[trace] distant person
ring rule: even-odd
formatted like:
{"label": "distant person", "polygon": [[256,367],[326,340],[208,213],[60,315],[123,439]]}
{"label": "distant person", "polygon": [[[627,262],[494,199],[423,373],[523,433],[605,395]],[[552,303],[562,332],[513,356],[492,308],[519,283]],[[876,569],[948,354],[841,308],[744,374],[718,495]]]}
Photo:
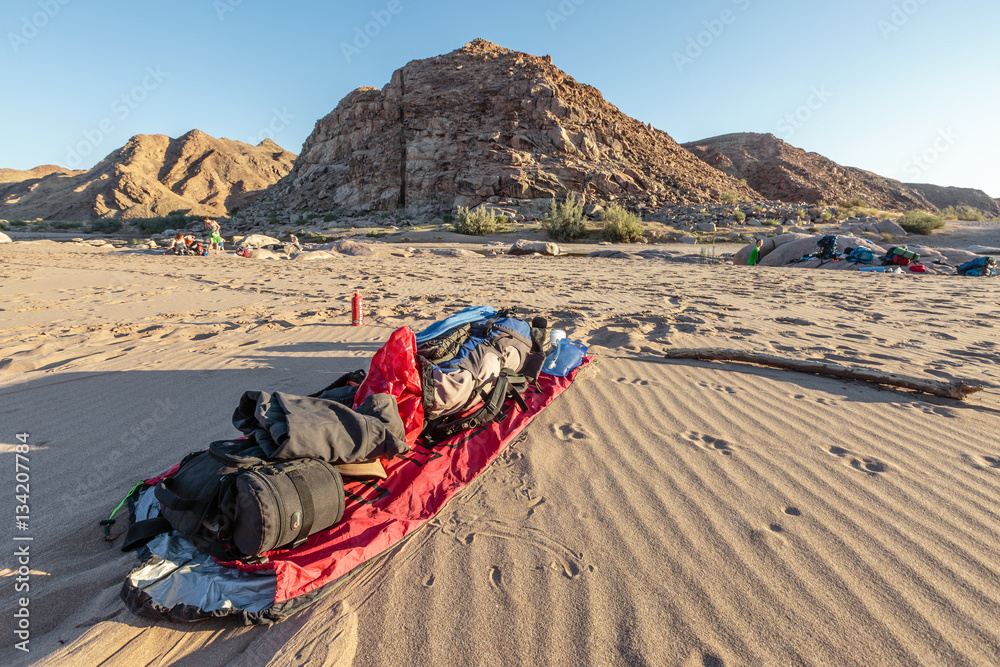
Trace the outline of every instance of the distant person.
{"label": "distant person", "polygon": [[187,254],[187,247],[185,241],[183,232],[177,232],[174,238],[164,254],[169,254],[182,255]]}
{"label": "distant person", "polygon": [[203,219],[206,229],[209,230],[210,234],[208,242],[209,244],[208,250],[213,251],[217,254],[224,251],[223,244],[223,240],[221,236],[221,228],[218,222],[210,219],[209,217],[204,217]]}
{"label": "distant person", "polygon": [[302,252],[303,249],[299,241],[294,233],[290,233],[290,239],[289,243],[285,246],[285,252],[286,256],[290,256],[293,250],[297,252]]}
{"label": "distant person", "polygon": [[748,262],[748,265],[753,266],[758,264],[760,260],[760,250],[763,244],[763,239],[757,239],[754,248],[751,249],[751,251]]}

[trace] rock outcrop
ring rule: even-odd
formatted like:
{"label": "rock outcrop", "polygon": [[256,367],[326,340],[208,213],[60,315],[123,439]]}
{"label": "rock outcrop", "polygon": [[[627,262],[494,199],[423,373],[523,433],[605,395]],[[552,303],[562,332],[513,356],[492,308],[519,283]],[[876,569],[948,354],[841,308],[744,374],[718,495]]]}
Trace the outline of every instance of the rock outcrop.
{"label": "rock outcrop", "polygon": [[994,199],[981,190],[970,188],[948,187],[929,184],[907,183],[908,187],[918,192],[934,205],[940,209],[951,207],[971,207],[978,210],[988,217],[995,218],[1000,216],[1000,201]]}
{"label": "rock outcrop", "polygon": [[[216,139],[196,129],[176,139],[161,135],[136,135],[123,147],[111,153],[90,170],[70,172],[58,168],[40,177],[33,177],[0,185],[0,219],[78,220],[113,217],[127,218],[161,216],[180,209],[194,215],[224,216],[290,172],[295,156],[268,139],[256,146],[226,139]],[[31,172],[48,169],[42,166]]]}
{"label": "rock outcrop", "polygon": [[836,204],[861,198],[868,206],[894,210],[924,209],[933,211],[937,208],[921,194],[900,182],[857,168],[842,166],[823,156],[797,148],[770,134],[748,133],[734,133],[682,144],[687,149],[710,165],[736,178],[745,179],[748,185],[769,199],[816,204],[821,201]]}
{"label": "rock outcrop", "polygon": [[587,202],[612,201],[636,210],[655,210],[668,203],[691,203],[717,200],[727,192],[744,201],[760,198],[749,187],[699,161],[666,134],[623,114],[592,87],[579,83],[552,65],[550,57],[538,57],[506,49],[481,39],[448,54],[411,62],[395,72],[385,88],[362,87],[347,95],[331,113],[317,122],[290,174],[267,192],[267,202],[256,208],[259,217],[273,213],[290,219],[303,212],[408,210],[417,213],[444,213],[458,206],[474,207],[483,204],[543,210],[551,198],[562,198],[569,192],[582,193]]}

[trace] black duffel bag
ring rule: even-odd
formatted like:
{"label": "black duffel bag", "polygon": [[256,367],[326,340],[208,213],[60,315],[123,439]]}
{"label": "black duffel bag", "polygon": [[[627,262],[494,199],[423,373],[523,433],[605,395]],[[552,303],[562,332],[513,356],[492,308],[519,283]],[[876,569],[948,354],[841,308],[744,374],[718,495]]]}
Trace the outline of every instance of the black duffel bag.
{"label": "black duffel bag", "polygon": [[264,452],[251,439],[212,442],[207,450],[191,454],[182,461],[176,473],[157,484],[153,492],[160,505],[161,516],[134,523],[129,529],[123,550],[136,548],[158,534],[174,529],[205,552],[221,560],[254,560],[267,551],[300,546],[310,535],[336,524],[343,516],[345,497],[342,477],[333,465],[323,460],[306,458],[275,462],[263,460]]}

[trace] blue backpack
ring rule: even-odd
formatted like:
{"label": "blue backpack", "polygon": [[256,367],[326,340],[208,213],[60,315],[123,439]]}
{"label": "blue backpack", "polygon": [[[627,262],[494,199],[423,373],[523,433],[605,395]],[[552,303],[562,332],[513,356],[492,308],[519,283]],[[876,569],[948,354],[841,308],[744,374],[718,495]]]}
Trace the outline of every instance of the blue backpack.
{"label": "blue backpack", "polygon": [[996,268],[997,263],[995,258],[990,256],[982,256],[967,262],[957,267],[957,271],[959,275],[968,276],[985,277],[998,275]]}
{"label": "blue backpack", "polygon": [[857,247],[852,250],[847,259],[850,262],[854,262],[868,264],[874,261],[874,254],[870,249],[862,247]]}

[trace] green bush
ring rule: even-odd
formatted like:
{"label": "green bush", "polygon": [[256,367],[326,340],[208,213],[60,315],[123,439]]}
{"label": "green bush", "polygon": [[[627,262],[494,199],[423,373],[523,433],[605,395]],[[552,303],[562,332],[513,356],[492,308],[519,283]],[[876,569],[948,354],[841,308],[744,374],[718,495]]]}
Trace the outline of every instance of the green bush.
{"label": "green bush", "polygon": [[629,212],[618,206],[610,205],[601,212],[604,238],[610,242],[621,243],[629,243],[634,242],[642,238],[644,234],[640,216]]}
{"label": "green bush", "polygon": [[84,223],[79,221],[58,221],[48,224],[51,229],[63,230],[75,229],[83,227]]}
{"label": "green bush", "polygon": [[169,215],[165,216],[146,218],[135,218],[128,221],[132,226],[145,234],[150,235],[159,234],[169,229],[185,229],[189,224],[202,220],[197,216],[191,216],[179,214],[175,211]]}
{"label": "green bush", "polygon": [[119,231],[123,227],[123,223],[119,220],[111,218],[106,219],[100,219],[91,221],[88,226],[87,233],[113,233]]}
{"label": "green bush", "polygon": [[332,222],[337,220],[339,216],[337,212],[333,212],[322,215],[324,222]]}
{"label": "green bush", "polygon": [[752,206],[752,211],[755,213],[761,213],[763,209],[762,205],[756,204]]}
{"label": "green bush", "polygon": [[842,208],[849,209],[865,207],[867,206],[867,201],[863,198],[859,197],[849,200],[843,201],[840,205]]}
{"label": "green bush", "polygon": [[951,206],[942,210],[942,216],[946,219],[951,219],[963,221],[974,221],[981,222],[985,220],[984,215],[980,211],[969,206],[961,206],[959,207]]}
{"label": "green bush", "polygon": [[765,220],[762,224],[764,226],[772,227],[774,226],[778,226],[779,224],[778,220],[771,218]]}
{"label": "green bush", "polygon": [[[499,216],[494,210],[483,207],[471,210],[460,205],[457,209],[456,219],[454,226],[456,232],[468,235],[483,235],[496,233],[504,229],[503,225],[506,220],[506,216]],[[503,223],[499,218],[503,218]]]}
{"label": "green bush", "polygon": [[807,216],[807,212],[803,209],[799,209],[796,213],[797,216],[800,220],[804,220]]}
{"label": "green bush", "polygon": [[924,235],[930,234],[934,230],[945,226],[944,220],[940,217],[925,211],[915,210],[906,212],[897,222],[906,232]]}
{"label": "green bush", "polygon": [[583,211],[583,200],[577,200],[575,193],[568,193],[565,203],[559,204],[552,198],[550,205],[550,209],[543,219],[541,225],[544,230],[548,233],[549,237],[558,242],[567,242],[578,239],[585,235],[587,231]]}
{"label": "green bush", "polygon": [[827,222],[831,220],[833,216],[831,212],[827,211],[826,211],[821,214],[821,219],[825,222]]}
{"label": "green bush", "polygon": [[454,219],[452,215],[450,214],[444,214],[442,217],[443,222],[447,224],[451,224],[452,223]]}
{"label": "green bush", "polygon": [[15,221],[9,221],[8,224],[11,228],[23,228],[27,227],[29,223],[26,221],[20,220]]}
{"label": "green bush", "polygon": [[743,223],[746,218],[746,214],[741,211],[737,211],[733,213],[734,219],[739,223]]}
{"label": "green bush", "polygon": [[738,197],[736,193],[732,192],[727,192],[722,194],[721,199],[722,202],[730,205],[738,203]]}

